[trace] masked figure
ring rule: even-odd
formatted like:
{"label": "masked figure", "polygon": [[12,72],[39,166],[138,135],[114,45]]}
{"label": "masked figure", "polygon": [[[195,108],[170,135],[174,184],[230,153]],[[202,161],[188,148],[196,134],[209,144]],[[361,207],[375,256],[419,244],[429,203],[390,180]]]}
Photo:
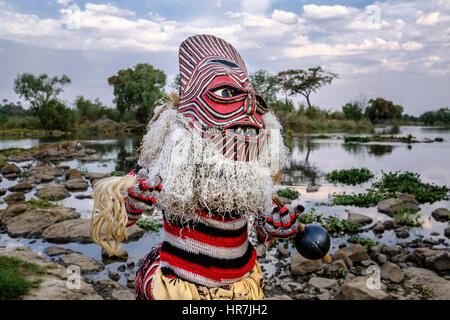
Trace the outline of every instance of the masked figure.
{"label": "masked figure", "polygon": [[279,174],[285,158],[286,150],[282,141],[279,122],[268,109],[264,100],[252,87],[243,60],[233,46],[221,39],[210,35],[197,35],[188,38],[180,45],[179,56],[181,88],[179,97],[173,94],[172,99],[155,109],[155,115],[149,124],[140,149],[140,156],[135,169],[126,177],[105,179],[96,184],[94,190],[94,207],[91,228],[91,238],[111,253],[116,252],[120,241],[126,237],[125,228],[134,224],[143,213],[162,212],[164,220],[163,242],[147,254],[141,261],[135,284],[136,299],[264,299],[263,279],[249,235],[254,233],[258,242],[268,243],[276,237],[291,237],[297,232],[296,212],[274,206],[272,201],[273,181]]}

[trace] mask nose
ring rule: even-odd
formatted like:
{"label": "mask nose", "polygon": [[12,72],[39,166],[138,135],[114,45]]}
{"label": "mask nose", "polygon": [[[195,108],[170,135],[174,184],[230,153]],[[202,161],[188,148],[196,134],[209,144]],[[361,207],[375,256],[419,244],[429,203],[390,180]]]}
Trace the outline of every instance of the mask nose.
{"label": "mask nose", "polygon": [[256,109],[256,93],[254,89],[251,85],[250,85],[246,87],[247,92],[247,96],[245,100],[244,101],[244,109],[247,115],[252,115],[255,113]]}

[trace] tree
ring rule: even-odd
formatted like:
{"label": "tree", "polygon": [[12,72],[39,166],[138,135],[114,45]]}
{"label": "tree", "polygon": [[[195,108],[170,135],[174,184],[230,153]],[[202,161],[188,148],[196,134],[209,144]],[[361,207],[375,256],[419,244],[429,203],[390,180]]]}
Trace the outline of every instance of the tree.
{"label": "tree", "polygon": [[365,112],[366,117],[370,119],[373,122],[377,122],[389,120],[402,120],[403,107],[399,105],[394,105],[392,101],[389,101],[382,98],[377,98],[369,100],[369,105],[366,109]]}
{"label": "tree", "polygon": [[435,123],[444,124],[450,124],[450,109],[448,108],[440,108],[439,110],[429,111],[426,112],[419,116],[420,121],[421,121],[428,125],[434,125]]}
{"label": "tree", "polygon": [[249,75],[252,85],[256,92],[260,94],[263,98],[268,106],[270,106],[275,103],[279,103],[276,96],[278,90],[277,85],[277,78],[264,70],[259,70]]}
{"label": "tree", "polygon": [[47,103],[39,109],[38,116],[41,124],[45,129],[50,130],[56,130],[67,131],[71,129],[74,121],[73,112],[72,110],[68,108],[62,103],[56,99],[52,99]]}
{"label": "tree", "polygon": [[31,109],[38,115],[41,108],[49,104],[49,101],[56,100],[58,95],[63,91],[64,86],[71,83],[70,77],[64,75],[59,78],[56,76],[50,78],[47,74],[43,74],[36,76],[30,73],[18,74],[14,82],[14,91],[21,97],[30,103]]}
{"label": "tree", "polygon": [[342,105],[342,110],[346,118],[349,119],[353,120],[358,121],[362,118],[363,114],[363,110],[358,103],[353,101],[348,103],[343,106]]}
{"label": "tree", "polygon": [[326,84],[330,84],[338,75],[335,73],[324,71],[321,66],[305,69],[291,69],[284,71],[278,73],[277,78],[278,83],[288,95],[293,96],[300,94],[305,97],[309,110],[312,106],[310,102],[310,95]]}
{"label": "tree", "polygon": [[108,113],[108,109],[97,99],[93,102],[88,99],[86,99],[82,96],[78,96],[75,101],[74,104],[79,113],[81,121],[95,121],[102,118]]}
{"label": "tree", "polygon": [[130,110],[134,113],[135,119],[145,124],[153,114],[155,104],[163,95],[163,88],[166,83],[166,75],[162,70],[156,69],[152,66],[148,64],[138,64],[132,69],[123,69],[118,71],[117,74],[108,78],[108,83],[114,87],[115,102],[118,110],[122,112]]}
{"label": "tree", "polygon": [[172,84],[171,83],[171,88],[178,94],[182,93],[181,92],[181,79],[180,74],[177,74]]}

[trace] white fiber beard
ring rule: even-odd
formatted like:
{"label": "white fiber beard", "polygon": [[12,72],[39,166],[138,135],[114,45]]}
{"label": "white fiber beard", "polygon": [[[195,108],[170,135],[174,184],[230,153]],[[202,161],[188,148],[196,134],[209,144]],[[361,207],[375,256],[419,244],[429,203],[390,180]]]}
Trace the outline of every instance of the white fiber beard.
{"label": "white fiber beard", "polygon": [[237,214],[248,216],[252,214],[266,214],[272,206],[273,177],[281,170],[286,157],[286,152],[280,132],[281,127],[273,114],[269,113],[263,116],[266,131],[268,136],[256,160],[248,161],[235,161],[225,158],[215,145],[208,140],[201,138],[200,134],[189,126],[189,120],[174,109],[169,109],[162,112],[158,120],[152,123],[143,139],[141,153],[138,164],[143,167],[138,175],[152,178],[158,175],[162,178],[162,183],[163,188],[159,195],[158,206],[165,214],[167,219],[178,219],[182,222],[196,220],[196,208],[206,208],[222,215],[233,211]]}

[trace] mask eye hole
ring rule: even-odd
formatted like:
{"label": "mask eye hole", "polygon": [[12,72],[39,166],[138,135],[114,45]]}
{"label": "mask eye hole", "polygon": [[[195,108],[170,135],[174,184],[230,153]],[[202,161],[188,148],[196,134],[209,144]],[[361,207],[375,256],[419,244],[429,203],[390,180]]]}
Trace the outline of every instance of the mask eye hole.
{"label": "mask eye hole", "polygon": [[221,84],[209,89],[207,92],[208,97],[217,102],[222,103],[233,103],[239,101],[244,100],[246,96],[246,92],[240,88],[230,85],[222,83]]}
{"label": "mask eye hole", "polygon": [[218,96],[220,97],[227,98],[231,98],[238,95],[242,93],[242,91],[235,89],[237,88],[229,87],[224,87],[217,89],[213,90],[213,93]]}

